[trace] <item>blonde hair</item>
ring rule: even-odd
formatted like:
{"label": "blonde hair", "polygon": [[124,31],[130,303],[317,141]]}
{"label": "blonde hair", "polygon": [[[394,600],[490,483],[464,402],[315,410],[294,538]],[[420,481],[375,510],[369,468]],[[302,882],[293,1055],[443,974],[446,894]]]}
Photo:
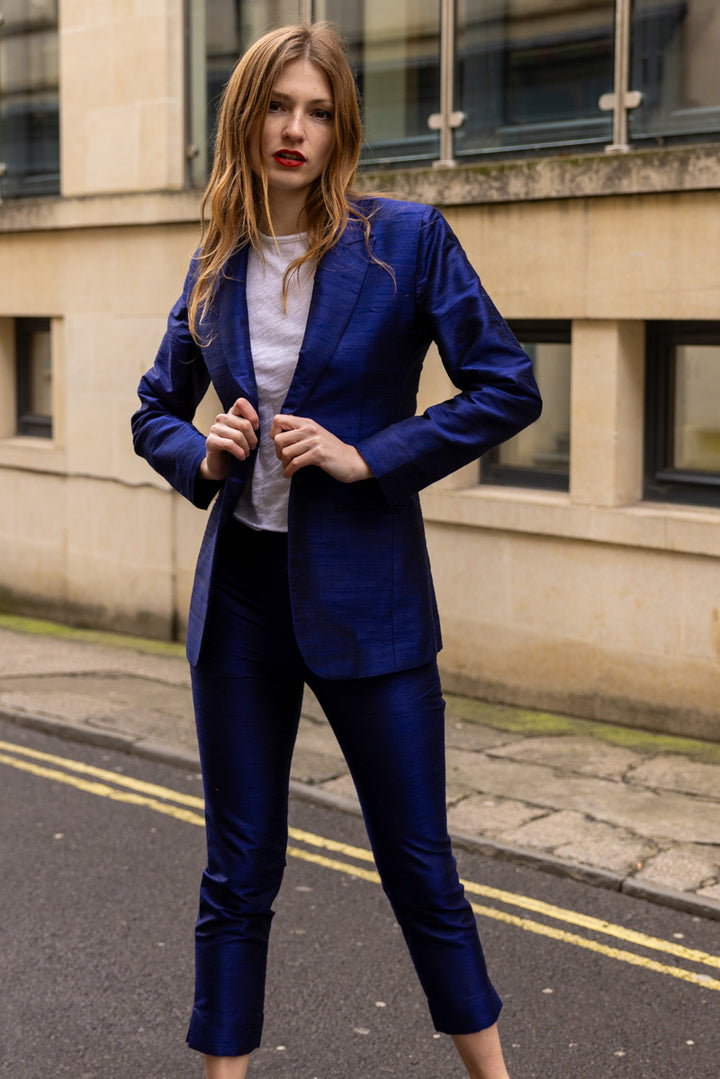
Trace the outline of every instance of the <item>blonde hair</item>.
{"label": "blonde hair", "polygon": [[363,222],[366,241],[369,237],[369,217],[351,202],[362,141],[362,130],[356,89],[341,39],[327,23],[316,23],[308,26],[298,25],[271,31],[254,43],[238,62],[223,93],[212,170],[201,204],[203,230],[198,257],[199,268],[188,306],[190,330],[197,341],[200,322],[215,292],[225,264],[232,253],[247,243],[260,250],[260,221],[270,223],[267,174],[260,154],[261,174],[256,174],[251,166],[252,150],[258,146],[275,83],[288,62],[307,59],[318,67],[328,80],[334,98],[334,144],[328,165],[310,191],[305,206],[303,223],[308,235],[308,251],[289,266],[285,280],[285,292],[290,275],[308,260],[316,263],[338,241],[351,216]]}

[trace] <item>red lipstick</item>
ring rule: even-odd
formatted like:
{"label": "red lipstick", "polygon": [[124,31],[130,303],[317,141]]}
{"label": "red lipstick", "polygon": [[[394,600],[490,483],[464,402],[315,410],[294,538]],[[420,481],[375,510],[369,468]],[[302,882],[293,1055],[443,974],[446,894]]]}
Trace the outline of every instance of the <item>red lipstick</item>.
{"label": "red lipstick", "polygon": [[300,152],[283,148],[277,151],[273,156],[275,161],[280,165],[290,168],[298,167],[304,163],[306,159]]}

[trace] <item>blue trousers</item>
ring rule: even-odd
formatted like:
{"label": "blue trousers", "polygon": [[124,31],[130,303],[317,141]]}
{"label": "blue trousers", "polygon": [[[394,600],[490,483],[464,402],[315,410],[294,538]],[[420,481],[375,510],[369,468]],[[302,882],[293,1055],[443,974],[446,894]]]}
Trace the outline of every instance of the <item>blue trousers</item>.
{"label": "blue trousers", "polygon": [[449,1034],[470,1033],[493,1025],[502,1005],[489,980],[473,914],[459,882],[446,824],[444,709],[436,663],[385,676],[348,681],[318,679],[305,665],[294,637],[287,580],[287,540],[285,535],[254,532],[234,522],[219,540],[216,581],[200,661],[191,674],[205,796],[208,864],[202,878],[196,936],[196,993],[188,1040],[191,1047],[209,1055],[244,1055],[261,1044],[267,948],[274,900],[285,868],[290,767],[305,683],[313,689],[334,731],[356,786],[377,867],[425,993],[436,1029]]}

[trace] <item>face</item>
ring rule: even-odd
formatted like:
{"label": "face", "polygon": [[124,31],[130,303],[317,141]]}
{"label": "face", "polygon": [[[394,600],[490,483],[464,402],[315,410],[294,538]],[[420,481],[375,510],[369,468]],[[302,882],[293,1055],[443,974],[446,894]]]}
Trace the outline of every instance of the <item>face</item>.
{"label": "face", "polygon": [[297,60],[287,64],[275,84],[261,132],[260,147],[252,149],[252,169],[259,174],[261,159],[267,173],[271,202],[304,203],[310,187],[328,165],[335,142],[334,125],[334,102],[331,88],[322,70],[308,60]]}

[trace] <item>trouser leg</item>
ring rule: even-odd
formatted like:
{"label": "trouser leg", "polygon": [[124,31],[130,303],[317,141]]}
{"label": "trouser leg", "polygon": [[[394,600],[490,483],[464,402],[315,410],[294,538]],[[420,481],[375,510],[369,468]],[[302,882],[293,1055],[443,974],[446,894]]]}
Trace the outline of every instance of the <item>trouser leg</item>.
{"label": "trouser leg", "polygon": [[[244,1054],[259,1046],[262,1027],[267,949],[273,904],[283,875],[287,837],[287,805],[290,764],[300,706],[301,686],[272,686],[247,679],[210,680],[209,687],[196,675],[194,690],[199,729],[204,729],[208,712],[213,722],[211,734],[199,736],[205,791],[208,864],[202,878],[196,934],[196,993],[188,1040],[191,1047],[216,1056]],[[218,735],[216,718],[221,709],[226,730]]]}
{"label": "trouser leg", "polygon": [[408,671],[346,683],[310,680],[337,736],[356,785],[381,880],[401,927],[426,996],[436,1028],[448,1034],[470,1033],[493,1025],[502,1006],[488,976],[474,916],[459,881],[447,829],[444,736],[444,707],[435,663]]}
{"label": "trouser leg", "polygon": [[233,529],[233,542],[251,544],[254,550],[222,551],[223,565],[214,594],[200,663],[192,671],[194,704],[206,804],[207,866],[202,878],[196,936],[196,993],[188,1040],[191,1047],[212,1056],[241,1056],[259,1046],[262,1027],[267,949],[274,900],[280,885],[285,864],[289,775],[302,698],[303,682],[289,616],[275,594],[282,577],[281,544],[249,538]]}

